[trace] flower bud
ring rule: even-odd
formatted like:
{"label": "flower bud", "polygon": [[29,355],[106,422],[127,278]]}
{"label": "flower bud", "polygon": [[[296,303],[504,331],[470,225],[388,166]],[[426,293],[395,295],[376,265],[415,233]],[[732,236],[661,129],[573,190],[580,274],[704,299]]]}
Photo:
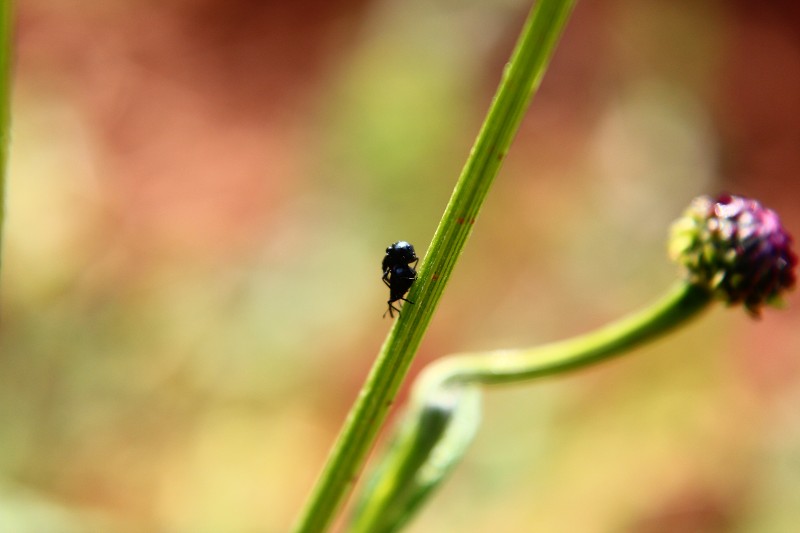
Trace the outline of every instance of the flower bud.
{"label": "flower bud", "polygon": [[681,265],[688,282],[706,287],[718,298],[730,305],[742,303],[753,316],[758,316],[763,304],[775,305],[781,303],[781,294],[794,286],[797,257],[791,249],[792,238],[783,227],[777,214],[754,200],[732,195],[722,195],[715,199],[705,196],[695,198],[682,217],[672,225],[669,247],[670,256]]}

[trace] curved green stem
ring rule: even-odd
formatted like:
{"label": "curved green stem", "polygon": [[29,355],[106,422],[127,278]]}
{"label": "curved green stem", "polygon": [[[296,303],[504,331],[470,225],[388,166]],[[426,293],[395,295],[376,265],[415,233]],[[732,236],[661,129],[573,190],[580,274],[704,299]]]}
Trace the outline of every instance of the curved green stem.
{"label": "curved green stem", "polygon": [[[495,351],[448,356],[435,362],[425,369],[416,383],[410,407],[397,429],[391,445],[372,476],[357,506],[349,528],[350,533],[391,533],[402,527],[463,456],[478,426],[480,385],[516,383],[551,375],[558,375],[608,360],[665,334],[692,319],[709,306],[713,298],[711,292],[699,286],[681,282],[651,306],[594,331],[571,339],[531,349]],[[439,423],[432,432],[428,420],[435,415]]]}
{"label": "curved green stem", "polygon": [[604,361],[620,355],[633,348],[667,333],[705,309],[714,297],[709,290],[698,285],[679,281],[667,294],[650,306],[592,332],[570,339],[524,350],[501,350],[471,354],[452,355],[438,360],[425,370],[421,378],[421,390],[425,396],[428,390],[459,384],[476,383],[489,385],[524,381],[549,375],[560,374]]}
{"label": "curved green stem", "polygon": [[407,297],[417,305],[406,306],[391,330],[329,456],[327,463],[293,530],[297,533],[316,533],[327,529],[353,486],[428,326],[448,280],[471,232],[473,224],[514,137],[533,93],[540,83],[575,0],[538,0],[525,26],[475,144],[470,154],[427,253],[420,266],[418,279]]}

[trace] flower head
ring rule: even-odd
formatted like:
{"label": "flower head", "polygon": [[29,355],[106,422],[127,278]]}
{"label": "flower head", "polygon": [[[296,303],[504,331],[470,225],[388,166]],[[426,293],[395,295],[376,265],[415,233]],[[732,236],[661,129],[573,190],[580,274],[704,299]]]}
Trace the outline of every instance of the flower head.
{"label": "flower head", "polygon": [[722,195],[715,199],[707,196],[696,197],[682,217],[673,224],[669,246],[670,256],[682,266],[689,282],[707,287],[718,298],[730,305],[742,303],[751,315],[758,316],[763,304],[778,304],[782,293],[794,286],[797,257],[791,248],[792,238],[783,227],[777,214],[754,200],[732,195]]}

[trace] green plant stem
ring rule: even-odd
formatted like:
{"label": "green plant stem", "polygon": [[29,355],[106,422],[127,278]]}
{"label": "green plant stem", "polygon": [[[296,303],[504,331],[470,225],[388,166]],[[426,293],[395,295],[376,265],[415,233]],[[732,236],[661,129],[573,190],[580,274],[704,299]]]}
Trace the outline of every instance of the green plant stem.
{"label": "green plant stem", "polygon": [[513,139],[534,91],[540,83],[575,0],[539,0],[529,16],[485,121],[459,179],[427,253],[420,266],[418,280],[407,297],[417,304],[406,306],[391,330],[329,456],[327,463],[293,529],[297,533],[317,533],[328,528],[353,486],[428,326],[446,284],[470,234],[474,222]]}
{"label": "green plant stem", "polygon": [[6,197],[5,197],[9,139],[10,114],[11,73],[12,23],[12,5],[11,0],[0,0],[0,268],[2,264],[3,234],[6,208]]}
{"label": "green plant stem", "polygon": [[435,361],[422,374],[418,391],[421,402],[428,397],[434,397],[444,387],[472,384],[490,385],[521,382],[545,376],[562,374],[617,357],[640,345],[658,338],[693,318],[713,301],[713,294],[704,287],[679,281],[668,293],[649,307],[614,322],[589,333],[565,340],[529,349],[517,350],[501,350],[471,354],[452,355]]}

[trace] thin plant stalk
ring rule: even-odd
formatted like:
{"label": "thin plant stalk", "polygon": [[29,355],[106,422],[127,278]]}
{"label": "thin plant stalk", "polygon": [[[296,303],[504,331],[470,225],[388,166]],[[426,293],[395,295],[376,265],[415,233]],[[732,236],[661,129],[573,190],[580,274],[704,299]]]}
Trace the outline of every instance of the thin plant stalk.
{"label": "thin plant stalk", "polygon": [[517,383],[551,375],[558,375],[602,362],[621,355],[643,343],[651,341],[682,325],[708,307],[712,300],[712,293],[706,287],[680,281],[666,295],[646,308],[589,333],[569,339],[524,350],[500,350],[471,354],[454,355],[437,360],[424,373],[426,379],[431,381],[422,388],[431,386],[442,387],[469,384],[494,385],[508,383]]}
{"label": "thin plant stalk", "polygon": [[293,529],[294,533],[319,533],[328,528],[351,491],[428,326],[457,260],[463,249],[489,190],[516,133],[534,92],[539,85],[576,0],[539,0],[530,13],[511,59],[505,70],[497,93],[419,270],[419,278],[407,297],[416,304],[407,306],[390,331],[363,387],[331,451],[325,466]]}
{"label": "thin plant stalk", "polygon": [[0,266],[2,266],[3,231],[6,211],[6,177],[8,162],[9,145],[11,74],[12,23],[12,5],[11,0],[0,0]]}

